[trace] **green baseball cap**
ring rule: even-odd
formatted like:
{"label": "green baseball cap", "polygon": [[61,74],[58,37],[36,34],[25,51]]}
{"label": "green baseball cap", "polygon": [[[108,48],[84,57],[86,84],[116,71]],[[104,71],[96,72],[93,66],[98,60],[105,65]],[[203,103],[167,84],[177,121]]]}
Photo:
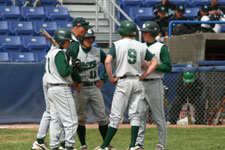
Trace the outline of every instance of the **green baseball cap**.
{"label": "green baseball cap", "polygon": [[88,24],[90,23],[86,21],[85,18],[81,17],[78,17],[74,19],[73,23],[73,27],[78,26],[85,27],[83,28],[89,29],[93,27]]}
{"label": "green baseball cap", "polygon": [[183,81],[187,83],[190,83],[195,81],[195,72],[184,72],[183,75]]}

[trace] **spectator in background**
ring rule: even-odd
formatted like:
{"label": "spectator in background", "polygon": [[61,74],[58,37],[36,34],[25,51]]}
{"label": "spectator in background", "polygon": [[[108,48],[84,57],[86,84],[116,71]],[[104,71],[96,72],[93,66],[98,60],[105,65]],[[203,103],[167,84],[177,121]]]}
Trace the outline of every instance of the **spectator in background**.
{"label": "spectator in background", "polygon": [[[208,21],[210,20],[209,13],[209,7],[207,5],[203,5],[201,8],[201,10],[200,10],[198,15],[197,20],[202,21]],[[200,27],[200,32],[214,32],[213,28],[214,26],[214,24],[201,24]]]}
{"label": "spectator in background", "polygon": [[169,16],[170,16],[174,14],[174,10],[175,11],[177,6],[176,5],[176,4],[167,0],[162,0],[162,1],[156,4],[154,8],[154,12],[155,10],[155,9],[159,7],[160,5],[164,5],[166,9],[168,17]]}
{"label": "spectator in background", "polygon": [[[189,24],[175,24],[177,25],[173,25],[173,35],[180,35],[184,34],[193,33],[192,26]],[[171,18],[170,16],[170,20],[188,20],[190,19],[184,16],[185,12],[185,8],[184,5],[177,5],[177,7],[175,11],[175,13]]]}
{"label": "spectator in background", "polygon": [[33,6],[34,7],[39,7],[41,5],[40,0],[15,0],[15,5],[20,7],[24,6],[23,7]]}
{"label": "spectator in background", "polygon": [[[222,9],[221,11],[221,7],[222,6],[218,5],[218,0],[211,0],[211,5],[209,5],[209,20],[214,21],[225,21],[224,15]],[[221,24],[215,24],[214,28],[213,26],[213,31],[215,31],[217,33],[221,32]]]}
{"label": "spectator in background", "polygon": [[157,14],[156,17],[155,17],[151,20],[154,21],[159,25],[160,29],[159,35],[156,38],[157,41],[163,43],[163,40],[165,36],[168,36],[168,31],[169,17],[167,16],[167,12],[165,7],[164,5],[160,5],[155,9],[157,10]]}
{"label": "spectator in background", "polygon": [[187,103],[187,98],[190,104],[191,103],[195,108],[195,114],[196,124],[205,124],[204,117],[205,113],[205,109],[206,103],[202,93],[203,93],[203,87],[204,87],[202,82],[197,76],[195,72],[184,72],[182,76],[178,81],[176,85],[176,95],[171,108],[169,112],[169,119],[168,121],[172,124],[176,124],[176,122],[179,117],[179,115],[183,105],[186,103]]}

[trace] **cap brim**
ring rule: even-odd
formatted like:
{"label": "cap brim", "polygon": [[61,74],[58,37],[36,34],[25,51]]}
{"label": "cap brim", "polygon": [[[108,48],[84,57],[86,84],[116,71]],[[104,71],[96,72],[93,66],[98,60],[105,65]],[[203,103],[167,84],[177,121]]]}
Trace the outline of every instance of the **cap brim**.
{"label": "cap brim", "polygon": [[183,78],[184,82],[189,83],[196,81],[195,80],[195,78],[189,79],[187,79]]}
{"label": "cap brim", "polygon": [[81,26],[87,29],[89,29],[93,27],[94,26],[86,25]]}

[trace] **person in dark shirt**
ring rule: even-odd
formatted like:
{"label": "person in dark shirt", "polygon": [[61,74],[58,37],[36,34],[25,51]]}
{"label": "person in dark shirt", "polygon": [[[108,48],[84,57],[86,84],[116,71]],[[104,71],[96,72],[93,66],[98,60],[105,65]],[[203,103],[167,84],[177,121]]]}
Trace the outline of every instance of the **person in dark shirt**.
{"label": "person in dark shirt", "polygon": [[167,0],[162,0],[162,1],[156,4],[154,8],[154,10],[160,6],[160,5],[164,5],[166,9],[167,13],[168,16],[173,15],[175,10],[176,10],[176,6],[177,8],[176,4]]}
{"label": "person in dark shirt", "polygon": [[184,72],[181,78],[182,79],[179,79],[176,85],[176,95],[171,108],[169,112],[169,122],[172,124],[176,124],[176,122],[179,117],[180,112],[182,107],[187,101],[188,98],[189,103],[191,103],[195,108],[195,114],[196,124],[204,124],[205,102],[204,98],[203,97],[203,86],[204,88],[202,81],[196,76],[195,72]]}
{"label": "person in dark shirt", "polygon": [[168,35],[168,31],[169,17],[167,16],[167,12],[165,6],[163,5],[159,5],[157,8],[157,16],[152,19],[152,21],[154,21],[159,25],[160,29],[159,36],[162,37],[166,36]]}
{"label": "person in dark shirt", "polygon": [[185,8],[184,5],[178,5],[175,11],[175,14],[169,19],[172,20],[188,20],[190,19],[184,16],[185,12]]}

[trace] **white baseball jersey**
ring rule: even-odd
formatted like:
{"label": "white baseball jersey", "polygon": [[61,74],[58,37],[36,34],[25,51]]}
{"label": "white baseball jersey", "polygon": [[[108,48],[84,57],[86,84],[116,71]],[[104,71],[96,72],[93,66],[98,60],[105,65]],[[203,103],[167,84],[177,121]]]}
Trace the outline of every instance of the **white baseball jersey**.
{"label": "white baseball jersey", "polygon": [[82,81],[87,81],[91,82],[96,81],[100,79],[98,73],[99,63],[100,65],[101,61],[100,48],[92,47],[90,51],[87,53],[82,50],[81,46],[80,45],[79,53],[77,58],[81,60],[82,65],[82,69],[83,71],[79,73],[82,78]]}
{"label": "white baseball jersey", "polygon": [[[46,79],[47,83],[54,84],[68,84],[72,83],[72,79],[71,76],[66,77],[62,77],[58,72],[55,62],[55,57],[57,54],[57,53],[61,51],[65,53],[63,50],[55,47],[52,47],[48,53],[47,52],[46,61],[45,69],[46,71]],[[65,57],[67,60],[66,54]]]}
{"label": "white baseball jersey", "polygon": [[[148,47],[148,50],[153,54],[154,54],[157,60],[159,65],[162,64],[160,57],[160,55],[161,49],[164,44],[163,44],[159,42],[155,42],[155,43]],[[153,78],[162,78],[164,77],[164,73],[160,72],[159,72],[155,70],[155,71],[151,73],[147,78],[146,76],[146,79]],[[141,70],[144,72],[145,72],[145,70]],[[145,43],[144,43],[145,45],[147,44]]]}
{"label": "white baseball jersey", "polygon": [[141,66],[144,61],[146,54],[147,46],[133,39],[129,39],[125,38],[118,41],[114,42],[116,53],[116,57],[114,60],[115,65],[115,69],[114,73],[116,77],[122,77],[125,75],[130,75],[134,76],[142,74],[141,73]]}

